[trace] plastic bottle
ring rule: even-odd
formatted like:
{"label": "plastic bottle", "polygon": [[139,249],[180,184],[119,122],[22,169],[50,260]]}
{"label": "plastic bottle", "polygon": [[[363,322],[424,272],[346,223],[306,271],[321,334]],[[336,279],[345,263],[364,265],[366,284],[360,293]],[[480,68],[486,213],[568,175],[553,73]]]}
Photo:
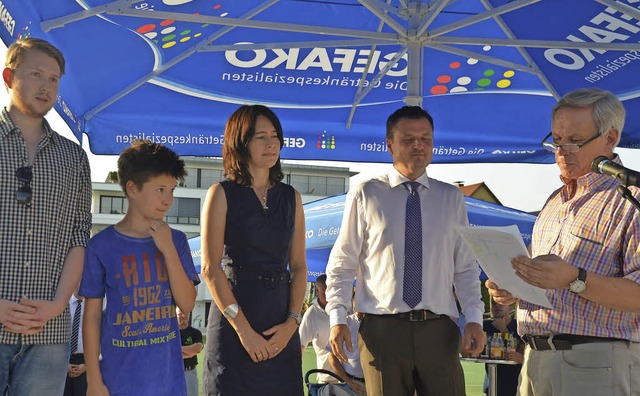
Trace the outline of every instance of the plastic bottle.
{"label": "plastic bottle", "polygon": [[500,333],[495,333],[492,339],[491,348],[491,358],[496,359],[504,359],[504,343],[502,337]]}

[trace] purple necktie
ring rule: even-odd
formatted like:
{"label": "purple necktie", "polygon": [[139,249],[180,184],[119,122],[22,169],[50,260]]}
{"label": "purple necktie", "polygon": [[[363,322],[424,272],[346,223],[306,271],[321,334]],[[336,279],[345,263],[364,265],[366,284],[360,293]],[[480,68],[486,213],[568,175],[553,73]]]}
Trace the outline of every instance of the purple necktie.
{"label": "purple necktie", "polygon": [[422,299],[422,226],[420,204],[420,199],[418,189],[420,183],[416,182],[405,182],[404,184],[409,191],[409,195],[407,199],[406,208],[405,239],[405,255],[403,285],[403,300],[412,308],[419,304]]}

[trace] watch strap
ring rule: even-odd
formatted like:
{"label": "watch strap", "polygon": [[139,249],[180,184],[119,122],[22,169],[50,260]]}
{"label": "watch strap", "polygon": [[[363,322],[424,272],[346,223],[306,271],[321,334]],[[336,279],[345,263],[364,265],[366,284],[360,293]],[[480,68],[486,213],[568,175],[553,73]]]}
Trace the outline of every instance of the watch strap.
{"label": "watch strap", "polygon": [[298,326],[301,324],[301,316],[298,314],[294,312],[289,312],[287,316],[293,318]]}

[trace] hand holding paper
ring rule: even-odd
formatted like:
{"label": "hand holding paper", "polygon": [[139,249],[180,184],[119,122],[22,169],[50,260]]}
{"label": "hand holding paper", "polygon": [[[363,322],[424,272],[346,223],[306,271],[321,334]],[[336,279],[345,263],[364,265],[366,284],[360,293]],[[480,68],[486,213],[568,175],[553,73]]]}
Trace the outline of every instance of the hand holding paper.
{"label": "hand holding paper", "polygon": [[511,264],[511,260],[516,257],[529,255],[516,225],[505,227],[463,227],[457,226],[456,230],[476,257],[477,261],[485,272],[500,288],[508,291],[515,297],[548,308],[552,308],[544,289],[529,284],[519,277]]}

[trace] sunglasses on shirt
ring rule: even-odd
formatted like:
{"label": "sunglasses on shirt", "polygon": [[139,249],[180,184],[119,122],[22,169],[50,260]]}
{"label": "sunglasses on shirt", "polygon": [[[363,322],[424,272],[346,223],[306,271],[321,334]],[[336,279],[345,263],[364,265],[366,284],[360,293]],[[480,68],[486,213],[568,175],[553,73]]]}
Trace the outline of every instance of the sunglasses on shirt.
{"label": "sunglasses on shirt", "polygon": [[17,169],[15,174],[17,179],[23,184],[16,192],[16,200],[21,204],[28,206],[31,204],[32,196],[31,182],[33,177],[32,168],[29,166],[24,166]]}

